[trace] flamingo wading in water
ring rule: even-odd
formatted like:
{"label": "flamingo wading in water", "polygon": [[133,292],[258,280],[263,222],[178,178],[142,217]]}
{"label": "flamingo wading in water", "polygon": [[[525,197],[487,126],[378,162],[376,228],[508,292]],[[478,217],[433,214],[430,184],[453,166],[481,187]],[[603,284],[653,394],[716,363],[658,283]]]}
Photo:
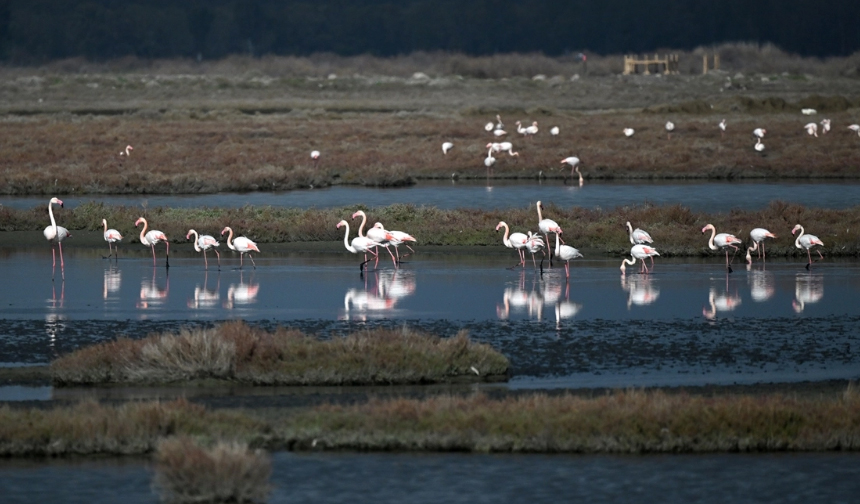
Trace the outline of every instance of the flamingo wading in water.
{"label": "flamingo wading in water", "polygon": [[[61,242],[72,235],[66,228],[56,224],[52,209],[52,204],[57,204],[63,208],[63,202],[54,196],[49,202],[48,209],[51,225],[45,228],[43,232],[44,236],[49,242],[56,243],[59,250],[59,254],[61,259],[61,275],[64,280],[64,262]],[[53,272],[55,268],[56,260],[56,254],[52,245],[52,280],[53,278]]]}
{"label": "flamingo wading in water", "polygon": [[[625,225],[625,226],[628,231],[630,243],[633,245],[649,245],[653,243],[653,240],[649,233],[639,228],[633,229],[632,225],[628,220]],[[653,257],[651,257],[651,263],[653,268]]]}
{"label": "flamingo wading in water", "polygon": [[524,258],[524,251],[526,247],[526,243],[528,240],[528,236],[521,232],[510,233],[508,224],[504,221],[500,221],[496,227],[496,232],[504,226],[505,232],[503,238],[503,243],[506,247],[511,248],[516,250],[520,258],[520,262],[517,266],[521,265],[524,267],[525,263]]}
{"label": "flamingo wading in water", "polygon": [[561,160],[561,164],[568,164],[571,168],[571,178],[573,178],[574,172],[578,174],[579,178],[579,184],[580,188],[583,185],[584,181],[583,177],[579,169],[579,166],[581,162],[579,158],[575,156],[571,156]]}
{"label": "flamingo wading in water", "polygon": [[[394,237],[380,224],[378,228],[376,225],[368,229],[366,237],[379,245],[384,247],[389,253],[392,259],[395,268],[397,268],[397,260],[389,247]],[[363,232],[367,219],[367,217],[364,211],[358,210],[352,216],[353,220],[358,216],[362,216],[362,220],[358,230],[358,236],[363,237],[365,236]],[[378,256],[376,257],[375,268],[378,263]]]}
{"label": "flamingo wading in water", "polygon": [[558,259],[565,261],[566,278],[569,278],[569,261],[576,258],[582,258],[583,256],[578,250],[573,247],[566,245],[561,245],[560,240],[561,231],[556,231],[556,239],[555,254]]}
{"label": "flamingo wading in water", "polygon": [[232,228],[228,226],[223,229],[220,233],[222,237],[225,233],[229,233],[227,240],[227,244],[229,249],[240,252],[240,270],[243,266],[243,257],[247,252],[254,268],[256,270],[256,265],[250,252],[254,251],[259,253],[260,251],[256,243],[249,239],[243,236],[233,238],[233,232]]}
{"label": "flamingo wading in water", "polygon": [[347,250],[354,254],[364,253],[365,261],[360,264],[360,271],[363,272],[368,262],[367,256],[368,252],[378,259],[378,253],[376,249],[380,244],[366,237],[358,236],[349,241],[349,223],[345,220],[341,220],[337,225],[338,229],[345,225],[344,245]]}
{"label": "flamingo wading in water", "polygon": [[623,259],[620,269],[623,275],[626,271],[626,265],[634,265],[637,259],[641,260],[640,273],[650,273],[645,263],[645,259],[650,257],[652,262],[652,270],[653,268],[653,256],[659,256],[660,255],[655,248],[642,244],[637,244],[632,247],[630,252],[633,259]]}
{"label": "flamingo wading in water", "polygon": [[[118,230],[114,229],[108,229],[106,219],[102,219],[104,231],[103,234],[104,239],[109,245],[109,256],[106,257],[109,258],[114,255],[113,244],[122,240],[122,236]],[[118,245],[117,248],[117,255],[113,256],[118,259]]]}
{"label": "flamingo wading in water", "polygon": [[[805,248],[808,254],[808,262],[805,268],[808,270],[813,262],[811,258],[810,249],[817,245],[824,246],[823,242],[815,235],[805,234],[804,228],[798,223],[792,230],[792,236],[798,231],[800,231],[795,241],[795,246],[798,248]],[[819,250],[817,250],[821,260],[823,256]]]}
{"label": "flamingo wading in water", "polygon": [[728,249],[733,248],[737,253],[738,249],[738,245],[742,245],[742,241],[733,235],[726,233],[722,233],[716,234],[715,227],[711,224],[707,224],[702,230],[702,234],[709,230],[711,231],[711,236],[709,240],[708,245],[711,250],[724,250],[726,258],[726,268],[729,273],[733,272],[728,256]]}
{"label": "flamingo wading in water", "polygon": [[[541,201],[537,201],[536,205],[539,221],[538,226],[540,232],[544,234],[546,243],[550,242],[548,237],[549,233],[561,233],[563,232],[559,225],[554,221],[550,219],[546,219],[542,218],[542,209],[543,209]],[[550,268],[552,265],[552,254],[551,250],[549,254],[550,260]]]}
{"label": "flamingo wading in water", "polygon": [[154,246],[160,242],[164,242],[166,246],[166,267],[169,268],[169,242],[166,236],[162,231],[154,230],[147,231],[148,223],[144,217],[140,217],[135,223],[136,228],[140,223],[144,223],[140,233],[140,241],[145,246],[150,246],[152,250],[153,260],[153,266],[156,266],[156,260]]}
{"label": "flamingo wading in water", "polygon": [[750,265],[752,261],[750,253],[752,251],[758,251],[758,257],[762,259],[766,259],[766,255],[764,245],[764,240],[767,238],[776,238],[776,235],[763,228],[755,228],[750,231],[750,237],[754,243],[752,247],[748,247],[746,255],[746,260]]}
{"label": "flamingo wading in water", "polygon": [[204,256],[205,268],[208,269],[208,260],[206,256],[207,250],[211,249],[215,252],[218,262],[218,268],[220,272],[220,254],[215,247],[219,247],[219,243],[212,235],[198,235],[197,231],[191,228],[186,235],[186,239],[190,239],[191,235],[193,234],[195,238],[194,243],[194,249],[198,252],[202,252]]}

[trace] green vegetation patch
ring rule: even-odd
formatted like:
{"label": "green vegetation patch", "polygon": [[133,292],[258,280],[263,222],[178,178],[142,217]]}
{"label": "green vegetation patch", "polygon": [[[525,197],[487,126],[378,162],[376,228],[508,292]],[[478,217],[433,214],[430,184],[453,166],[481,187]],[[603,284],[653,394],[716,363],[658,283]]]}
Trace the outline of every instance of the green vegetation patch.
{"label": "green vegetation patch", "polygon": [[509,362],[505,357],[487,345],[471,342],[465,330],[450,338],[442,338],[404,328],[399,330],[377,329],[325,340],[310,336],[298,330],[282,328],[269,332],[235,320],[209,329],[182,330],[177,334],[155,334],[139,340],[123,338],[78,350],[51,362],[51,375],[56,386],[122,383],[169,383],[193,380],[225,380],[258,385],[349,385],[430,383],[461,379],[499,379],[507,373]]}

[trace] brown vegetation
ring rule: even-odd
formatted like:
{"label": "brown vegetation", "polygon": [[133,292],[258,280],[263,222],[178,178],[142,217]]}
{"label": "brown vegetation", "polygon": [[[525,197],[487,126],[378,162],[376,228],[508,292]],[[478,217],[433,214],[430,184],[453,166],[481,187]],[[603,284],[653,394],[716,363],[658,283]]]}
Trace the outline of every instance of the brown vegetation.
{"label": "brown vegetation", "polygon": [[479,393],[468,397],[440,396],[420,400],[401,398],[371,401],[355,405],[327,405],[305,410],[272,410],[261,412],[210,411],[182,400],[169,403],[137,403],[111,407],[89,401],[73,407],[37,408],[0,407],[0,452],[1,456],[149,453],[163,437],[189,435],[210,439],[236,440],[259,448],[509,452],[640,453],[860,450],[860,397],[854,385],[837,396],[755,395],[696,395],[658,391],[617,391],[594,397],[528,393],[496,400]]}
{"label": "brown vegetation", "polygon": [[237,503],[264,502],[270,491],[271,462],[265,454],[259,450],[251,451],[245,443],[220,441],[209,447],[202,446],[186,435],[160,440],[155,454],[156,468],[154,483],[164,501],[176,503],[225,502]]}
{"label": "brown vegetation", "polygon": [[[459,378],[480,379],[498,378],[506,374],[509,365],[507,359],[487,345],[471,342],[465,330],[450,338],[441,338],[404,328],[400,330],[376,329],[324,340],[309,336],[297,330],[280,328],[271,333],[235,320],[210,329],[183,330],[178,334],[159,334],[136,340],[124,338],[83,348],[53,361],[50,368],[56,385],[119,383],[164,383],[206,379],[227,380],[260,385],[335,385],[425,383],[441,382]],[[482,376],[475,376],[472,367],[479,370]]]}

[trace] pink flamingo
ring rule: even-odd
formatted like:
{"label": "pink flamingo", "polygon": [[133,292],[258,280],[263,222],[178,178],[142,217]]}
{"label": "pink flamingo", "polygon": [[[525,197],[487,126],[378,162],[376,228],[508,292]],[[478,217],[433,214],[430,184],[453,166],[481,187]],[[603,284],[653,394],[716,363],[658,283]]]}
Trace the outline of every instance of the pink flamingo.
{"label": "pink flamingo", "polygon": [[[542,209],[543,209],[541,201],[537,201],[536,205],[539,221],[538,226],[540,232],[544,234],[545,238],[545,243],[549,243],[548,233],[561,233],[563,232],[559,225],[554,221],[550,219],[542,219]],[[550,268],[552,265],[552,254],[550,250],[549,258],[550,256]]]}
{"label": "pink flamingo", "polygon": [[509,248],[515,249],[520,257],[520,262],[517,266],[521,265],[524,267],[525,263],[524,256],[524,251],[529,237],[522,233],[516,232],[511,234],[507,223],[503,221],[500,221],[495,228],[497,232],[500,228],[504,227],[505,231],[503,238],[503,244]]}
{"label": "pink flamingo", "polygon": [[[395,267],[397,267],[397,261],[389,246],[393,238],[393,237],[380,223],[379,227],[375,226],[367,230],[367,237],[381,246],[385,247],[390,254]],[[362,220],[358,232],[358,237],[365,237],[363,232],[367,217],[364,211],[358,210],[351,216],[354,220],[357,216],[361,216]],[[378,255],[375,266],[378,264]]]}
{"label": "pink flamingo", "polygon": [[215,238],[210,235],[198,235],[197,231],[191,228],[186,235],[186,239],[190,239],[191,235],[193,234],[195,238],[194,243],[194,249],[198,252],[202,252],[204,256],[205,268],[208,269],[208,260],[206,254],[207,250],[212,249],[216,254],[218,262],[218,268],[220,272],[220,254],[215,247],[219,247],[219,243]]}
{"label": "pink flamingo", "polygon": [[653,268],[653,256],[659,256],[660,255],[655,248],[642,244],[637,244],[632,247],[630,252],[633,259],[624,259],[620,267],[622,274],[626,273],[626,265],[634,265],[637,259],[641,260],[640,273],[650,273],[645,263],[645,259],[650,257],[652,261],[652,270]]}
{"label": "pink flamingo", "polygon": [[[806,266],[807,271],[812,263],[810,251],[812,247],[817,245],[824,246],[823,242],[815,235],[804,234],[804,229],[799,223],[792,229],[792,236],[799,230],[800,232],[795,241],[795,246],[798,248],[804,248],[807,252],[809,261]],[[817,250],[821,260],[823,256],[819,250]]]}
{"label": "pink flamingo", "polygon": [[[114,253],[112,244],[121,241],[123,237],[116,229],[108,229],[106,219],[102,219],[104,231],[103,233],[104,239],[109,245],[109,256],[106,257],[110,258]],[[117,248],[117,255],[115,256],[118,260],[118,245]]]}
{"label": "pink flamingo", "polygon": [[156,260],[154,248],[157,243],[164,242],[166,246],[166,267],[169,268],[169,242],[166,236],[162,231],[154,230],[147,231],[148,224],[145,218],[141,217],[134,223],[136,228],[142,221],[143,225],[140,234],[140,240],[143,245],[151,247],[153,256],[153,266],[156,266]]}
{"label": "pink flamingo", "polygon": [[220,232],[221,236],[229,232],[227,243],[229,249],[240,252],[240,270],[243,266],[243,258],[244,254],[248,254],[254,268],[256,270],[256,265],[250,252],[254,251],[259,253],[260,251],[256,243],[249,239],[243,236],[233,239],[233,231],[231,227],[226,227]]}
{"label": "pink flamingo", "polygon": [[[649,233],[639,228],[634,229],[628,220],[625,225],[628,231],[629,235],[629,239],[632,245],[647,244],[652,244],[653,240]],[[651,263],[653,268],[653,257],[651,257]]]}
{"label": "pink flamingo", "polygon": [[729,273],[733,271],[730,265],[728,254],[728,248],[734,248],[735,254],[738,250],[737,245],[742,245],[742,241],[733,235],[725,233],[716,234],[715,227],[711,224],[707,224],[702,230],[703,233],[710,229],[712,233],[708,245],[711,250],[724,250],[726,257],[726,266]]}
{"label": "pink flamingo", "polygon": [[[400,263],[399,248],[401,244],[406,246],[410,251],[410,255],[414,253],[414,249],[410,246],[408,242],[417,243],[417,240],[409,234],[405,232],[394,230],[388,230],[388,232],[392,237],[390,244],[394,246],[397,257],[397,262]],[[382,227],[381,223],[375,223]]]}
{"label": "pink flamingo", "polygon": [[579,165],[581,162],[579,158],[575,156],[571,156],[561,160],[561,164],[568,164],[571,168],[571,179],[573,176],[574,172],[578,174],[579,178],[579,186],[582,187],[584,182],[583,177],[579,169]]}
{"label": "pink flamingo", "polygon": [[313,162],[314,167],[316,167],[318,163],[320,156],[320,151],[316,150],[312,150],[314,151],[311,151],[310,156]]}
{"label": "pink flamingo", "polygon": [[126,157],[130,156],[131,151],[133,151],[134,150],[132,146],[131,145],[127,145],[125,149],[119,153],[120,156],[124,156]]}
{"label": "pink flamingo", "polygon": [[532,256],[533,260],[533,266],[536,267],[535,254],[545,249],[545,243],[543,239],[537,234],[533,234],[529,230],[527,239],[524,250],[529,252]]}
{"label": "pink flamingo", "polygon": [[[750,231],[750,236],[754,244],[747,249],[746,258],[747,263],[751,265],[752,259],[750,253],[752,251],[758,251],[758,257],[761,259],[767,258],[764,247],[764,240],[767,238],[776,238],[776,235],[763,228],[755,228]],[[759,244],[761,244],[760,250],[759,248]]]}
{"label": "pink flamingo", "polygon": [[583,256],[578,250],[570,246],[560,244],[560,230],[556,234],[556,240],[555,255],[561,260],[565,261],[566,278],[569,278],[569,260],[576,258],[582,258]]}
{"label": "pink flamingo", "polygon": [[378,253],[376,249],[380,244],[367,237],[357,236],[350,242],[349,239],[349,223],[345,220],[341,220],[337,225],[338,229],[345,225],[344,246],[350,252],[356,254],[363,253],[365,257],[365,261],[360,264],[360,271],[363,273],[367,263],[370,261],[367,257],[368,252],[378,259]]}
{"label": "pink flamingo", "polygon": [[[56,243],[58,248],[61,259],[61,275],[64,280],[64,262],[61,243],[68,237],[72,236],[70,232],[65,228],[56,224],[52,209],[52,204],[57,204],[63,208],[63,202],[54,196],[49,202],[48,208],[51,225],[45,228],[43,232],[44,236],[49,242]],[[56,254],[52,245],[52,279],[55,268],[56,260]]]}

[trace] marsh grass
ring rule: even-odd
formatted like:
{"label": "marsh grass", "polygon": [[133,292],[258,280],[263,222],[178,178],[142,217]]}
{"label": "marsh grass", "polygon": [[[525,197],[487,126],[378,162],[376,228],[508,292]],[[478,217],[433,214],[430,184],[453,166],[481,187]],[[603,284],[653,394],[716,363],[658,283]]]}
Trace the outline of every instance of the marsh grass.
{"label": "marsh grass", "polygon": [[166,403],[131,403],[115,407],[87,401],[79,405],[44,408],[0,406],[0,456],[151,453],[163,437],[192,436],[208,444],[220,440],[243,443],[255,448],[307,450],[377,450],[576,453],[665,453],[859,450],[860,446],[860,395],[853,384],[840,394],[794,396],[790,393],[709,395],[655,390],[618,390],[592,396],[565,394],[526,393],[495,399],[481,393],[464,396],[446,395],[420,399],[403,398],[375,399],[355,405],[326,405],[305,409],[271,409],[263,411],[213,411],[183,400]]}
{"label": "marsh grass", "polygon": [[477,368],[485,378],[505,376],[509,364],[507,359],[487,345],[470,341],[465,330],[449,338],[442,338],[404,328],[398,330],[376,329],[323,340],[294,329],[280,328],[271,333],[236,320],[208,329],[181,330],[178,334],[155,334],[139,340],[124,338],[80,349],[57,359],[51,363],[51,372],[55,385],[70,385],[117,383],[167,383],[191,380],[226,380],[259,385],[334,385],[430,383],[469,377],[478,379],[470,368]]}
{"label": "marsh grass", "polygon": [[270,492],[271,460],[260,450],[251,450],[246,443],[219,441],[210,446],[201,445],[187,435],[162,439],[158,444],[155,455],[156,471],[153,483],[163,501],[177,504],[194,503],[244,503],[265,501]]}

